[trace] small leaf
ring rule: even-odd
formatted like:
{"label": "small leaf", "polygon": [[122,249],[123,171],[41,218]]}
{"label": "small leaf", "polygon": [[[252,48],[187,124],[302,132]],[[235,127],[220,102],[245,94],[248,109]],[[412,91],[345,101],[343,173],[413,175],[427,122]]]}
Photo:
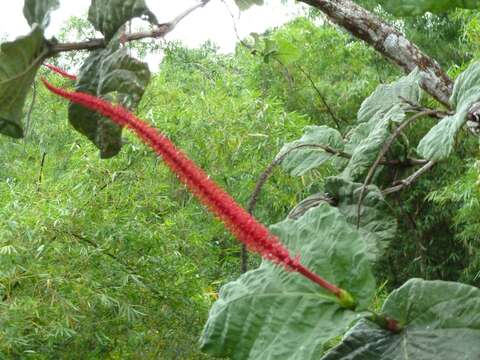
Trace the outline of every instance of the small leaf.
{"label": "small leaf", "polygon": [[452,359],[480,359],[480,289],[460,283],[437,281],[426,281],[419,279],[412,279],[388,297],[382,309],[382,313],[399,321],[403,328],[402,332],[397,334],[381,329],[376,325],[367,320],[361,321],[350,331],[346,335],[341,344],[330,351],[322,360],[348,360],[352,359],[375,360],[379,359],[400,360],[420,359],[425,360]]}
{"label": "small leaf", "polygon": [[252,6],[254,5],[258,5],[260,6],[264,4],[264,1],[262,0],[235,0],[235,2],[241,11],[247,10],[248,9]]}
{"label": "small leaf", "polygon": [[109,41],[126,22],[136,17],[141,17],[146,19],[153,24],[158,24],[158,21],[153,13],[148,8],[144,0],[92,0],[92,1],[88,14],[88,20],[92,23],[96,30],[100,31],[104,35],[106,40]]}
{"label": "small leaf", "polygon": [[396,0],[381,0],[383,1],[378,1],[386,10],[394,15],[401,16],[417,16],[425,14],[426,12],[437,13],[445,13],[456,8],[477,9],[480,5],[480,1],[476,0],[404,0],[400,1]]}
{"label": "small leaf", "polygon": [[418,151],[421,156],[427,159],[437,161],[445,159],[452,153],[455,143],[455,137],[467,120],[468,111],[473,104],[480,100],[480,63],[476,62],[458,77],[455,83],[451,101],[452,105],[456,108],[455,114],[443,119],[430,130],[420,142],[418,146]]}
{"label": "small leaf", "polygon": [[4,134],[11,137],[18,138],[23,137],[23,131],[21,125],[21,120],[23,109],[27,95],[33,82],[38,69],[42,62],[46,51],[43,33],[40,27],[34,26],[30,34],[19,38],[12,42],[8,42],[1,44],[0,49],[0,133]]}
{"label": "small leaf", "polygon": [[[201,339],[201,346],[204,351],[213,355],[227,357],[234,359],[318,359],[327,341],[343,333],[359,315],[349,310],[343,309],[319,287],[296,273],[288,272],[283,268],[265,260],[258,269],[246,273],[237,280],[226,285],[221,290],[219,299],[212,308]],[[309,211],[298,220],[286,220],[272,227],[272,230],[291,251],[300,255],[303,263],[326,278],[351,292],[360,303],[360,309],[364,309],[371,300],[375,290],[375,283],[369,263],[365,256],[366,246],[355,228],[346,222],[338,210],[326,204],[322,204]]]}
{"label": "small leaf", "polygon": [[24,5],[23,12],[26,19],[31,27],[35,23],[42,27],[44,30],[48,27],[50,20],[50,13],[59,8],[59,0],[25,0]]}
{"label": "small leaf", "polygon": [[[150,80],[150,73],[147,65],[129,56],[124,48],[117,50],[109,49],[95,51],[86,59],[80,71],[76,85],[76,90],[117,101],[124,106],[132,110],[138,105]],[[71,104],[69,108],[69,121],[76,130],[83,134],[99,148],[101,158],[109,158],[117,155],[122,146],[122,130],[120,126],[94,112],[76,104]]]}
{"label": "small leaf", "polygon": [[301,55],[299,48],[290,40],[284,37],[277,37],[276,41],[277,51],[275,55],[277,59],[281,61],[285,65],[292,63],[299,59]]}
{"label": "small leaf", "polygon": [[[340,133],[336,130],[326,126],[309,126],[305,128],[305,133],[299,140],[285,144],[277,156],[277,158],[290,151],[282,162],[282,166],[285,170],[290,172],[292,176],[301,176],[311,170],[320,166],[335,155],[327,152],[320,147],[315,147],[315,145],[325,146],[329,146],[333,149],[343,151],[343,141]],[[296,147],[305,145],[295,150],[290,150]],[[313,145],[311,148],[306,145]]]}

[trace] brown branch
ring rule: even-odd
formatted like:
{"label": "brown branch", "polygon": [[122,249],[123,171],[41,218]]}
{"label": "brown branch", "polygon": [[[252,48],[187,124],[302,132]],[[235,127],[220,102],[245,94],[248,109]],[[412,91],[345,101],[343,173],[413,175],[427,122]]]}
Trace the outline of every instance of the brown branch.
{"label": "brown branch", "polygon": [[447,116],[453,115],[455,113],[448,111],[450,112],[441,111],[431,108],[423,106],[422,105],[412,101],[402,96],[399,96],[400,99],[411,107],[410,108],[409,110],[417,112],[425,112],[429,111],[433,112],[428,116],[434,117],[438,119],[442,119]]}
{"label": "brown branch", "polygon": [[39,173],[37,181],[37,192],[41,191],[40,190],[41,185],[43,177],[43,171],[45,162],[46,154],[48,153],[44,152],[43,151],[41,160]]}
{"label": "brown branch", "polygon": [[430,170],[436,163],[435,161],[429,161],[429,162],[419,169],[413,174],[407,178],[398,182],[399,184],[395,186],[386,189],[382,191],[383,195],[387,195],[403,190],[403,189],[408,187],[413,183],[421,176],[426,172]]}
{"label": "brown branch", "polygon": [[[272,161],[272,162],[262,173],[257,181],[254,191],[253,191],[247,204],[247,211],[251,214],[253,214],[255,208],[262,188],[271,176],[275,168],[283,162],[283,161],[291,152],[300,148],[309,147],[316,147],[321,148],[326,151],[327,148],[331,151],[335,151],[336,154],[339,154],[340,152],[328,146],[326,146],[315,144],[303,144],[294,147],[290,149]],[[243,274],[248,270],[248,255],[246,246],[242,245],[241,256],[241,270]],[[349,155],[342,152],[344,155]]]}
{"label": "brown branch", "polygon": [[[163,38],[177,26],[180,21],[181,21],[190,14],[197,9],[205,6],[210,0],[202,0],[201,2],[186,10],[168,23],[160,24],[154,29],[147,31],[138,32],[130,34],[126,34],[122,40],[124,43],[148,38]],[[105,48],[107,44],[104,38],[97,38],[95,39],[91,39],[87,41],[81,42],[66,43],[52,44],[49,52],[48,57],[52,57],[59,53],[71,51],[86,50],[90,51],[98,49]]]}
{"label": "brown branch", "polygon": [[357,210],[357,228],[360,228],[361,208],[365,192],[367,187],[370,183],[373,177],[378,166],[380,165],[381,161],[386,155],[396,139],[397,139],[405,128],[418,119],[427,116],[433,115],[438,112],[434,110],[428,110],[416,114],[411,117],[402,123],[397,127],[393,133],[387,140],[384,144],[382,148],[375,161],[371,167],[363,184],[359,198]]}
{"label": "brown branch", "polygon": [[436,61],[425,54],[415,44],[410,41],[399,31],[362,7],[350,0],[299,0],[320,10],[332,21],[345,29],[357,38],[367,43],[382,55],[408,73],[418,68],[422,76],[421,85],[424,90],[448,108],[452,108],[449,100],[454,83]]}

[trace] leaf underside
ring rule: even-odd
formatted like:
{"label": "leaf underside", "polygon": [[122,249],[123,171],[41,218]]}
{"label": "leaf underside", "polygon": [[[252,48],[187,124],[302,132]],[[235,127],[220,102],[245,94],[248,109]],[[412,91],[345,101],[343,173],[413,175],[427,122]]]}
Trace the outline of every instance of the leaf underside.
{"label": "leaf underside", "polygon": [[469,109],[475,103],[480,100],[480,63],[477,62],[472,65],[456,79],[451,99],[451,103],[457,109],[454,115],[446,117],[433,127],[430,130],[420,142],[418,146],[418,153],[423,157],[427,159],[437,161],[445,159],[453,152],[455,144],[455,138],[457,134],[466,122]]}
{"label": "leaf underside", "polygon": [[43,33],[40,27],[35,25],[30,34],[19,38],[11,42],[6,42],[0,45],[0,133],[15,138],[19,138],[23,136],[23,130],[21,124],[21,119],[23,115],[23,109],[27,96],[46,51]]}
{"label": "leaf underside", "polygon": [[151,23],[157,25],[158,21],[153,13],[149,9],[144,0],[92,0],[92,2],[88,12],[88,19],[93,25],[95,29],[99,31],[104,35],[107,42],[111,40],[120,28],[127,22],[136,17],[141,17],[147,20]]}
{"label": "leaf underside", "polygon": [[[148,65],[129,56],[125,48],[116,50],[112,49],[94,51],[85,61],[82,67],[75,87],[77,91],[84,92],[119,103],[133,111],[139,103],[150,80],[150,73]],[[69,121],[74,128],[85,136],[99,148],[101,158],[109,158],[118,154],[122,146],[122,128],[108,119],[103,117],[97,113],[76,104],[69,104]]]}
{"label": "leaf underside", "polygon": [[59,0],[25,0],[24,4],[23,13],[29,24],[31,26],[36,23],[44,29],[48,27],[50,20],[50,13],[55,10],[59,8]]}

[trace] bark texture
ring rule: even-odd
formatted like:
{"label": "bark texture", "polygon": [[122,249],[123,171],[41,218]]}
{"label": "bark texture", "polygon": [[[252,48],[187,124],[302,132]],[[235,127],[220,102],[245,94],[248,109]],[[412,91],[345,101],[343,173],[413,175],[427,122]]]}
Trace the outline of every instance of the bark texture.
{"label": "bark texture", "polygon": [[373,47],[385,57],[409,73],[418,66],[422,74],[422,88],[440,102],[449,108],[451,107],[449,100],[453,86],[453,82],[434,59],[428,56],[396,29],[368,11],[350,0],[299,0],[318,9],[328,16],[331,21],[344,28],[354,36],[364,41]]}

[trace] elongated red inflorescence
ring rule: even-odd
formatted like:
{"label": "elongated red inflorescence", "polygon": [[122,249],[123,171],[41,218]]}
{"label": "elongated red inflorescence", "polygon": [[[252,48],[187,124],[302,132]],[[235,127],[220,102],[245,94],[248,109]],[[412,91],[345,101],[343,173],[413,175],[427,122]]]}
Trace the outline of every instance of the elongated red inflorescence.
{"label": "elongated red inflorescence", "polygon": [[169,167],[190,190],[206,206],[223,221],[226,226],[239,240],[247,245],[249,249],[260,254],[265,258],[284,265],[287,269],[298,272],[340,298],[346,292],[325,280],[301,264],[298,259],[293,258],[289,252],[271,232],[235,202],[233,198],[208,177],[209,176],[191,160],[166,137],[146,123],[136,117],[121,106],[115,106],[99,98],[85,93],[71,92],[55,87],[42,79],[47,88],[54,93],[92,110],[96,111],[109,118],[118,124],[129,128],[135,133],[147,144],[153,148],[157,154],[161,156]]}
{"label": "elongated red inflorescence", "polygon": [[68,73],[62,69],[50,64],[42,64],[46,67],[58,74],[64,77],[72,80],[76,80],[77,78],[76,76]]}

